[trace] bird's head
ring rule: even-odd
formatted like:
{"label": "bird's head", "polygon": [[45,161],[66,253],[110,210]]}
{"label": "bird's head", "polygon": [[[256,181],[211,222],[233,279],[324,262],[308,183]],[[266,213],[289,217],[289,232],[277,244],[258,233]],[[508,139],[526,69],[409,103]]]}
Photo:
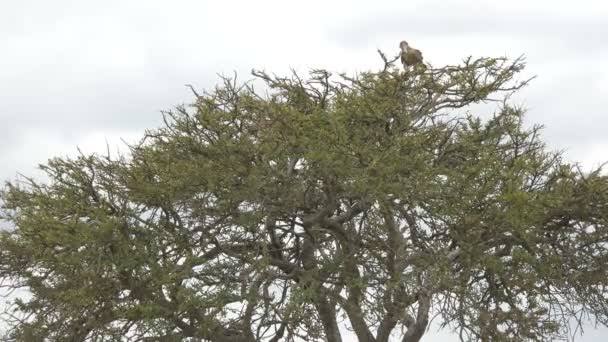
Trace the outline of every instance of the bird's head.
{"label": "bird's head", "polygon": [[401,40],[400,45],[401,50],[406,51],[409,47],[408,43],[406,41],[402,41]]}

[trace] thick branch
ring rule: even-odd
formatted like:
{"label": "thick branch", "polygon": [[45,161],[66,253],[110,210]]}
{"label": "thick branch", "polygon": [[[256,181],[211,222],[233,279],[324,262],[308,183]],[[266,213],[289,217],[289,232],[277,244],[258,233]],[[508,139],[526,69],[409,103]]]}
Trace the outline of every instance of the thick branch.
{"label": "thick branch", "polygon": [[431,296],[424,292],[424,289],[420,294],[418,298],[418,304],[417,315],[415,320],[410,316],[406,323],[407,327],[407,331],[403,337],[402,342],[419,342],[426,330],[428,324],[428,320],[431,302]]}

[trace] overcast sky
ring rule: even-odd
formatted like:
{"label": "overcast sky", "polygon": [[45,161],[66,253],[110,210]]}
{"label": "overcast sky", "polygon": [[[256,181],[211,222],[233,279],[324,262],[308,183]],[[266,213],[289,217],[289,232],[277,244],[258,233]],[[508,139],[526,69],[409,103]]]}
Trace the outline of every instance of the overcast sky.
{"label": "overcast sky", "polygon": [[[217,73],[231,74],[234,70],[245,80],[252,67],[281,73],[293,68],[302,71],[316,67],[349,72],[380,67],[376,49],[396,54],[399,41],[405,39],[423,52],[425,60],[435,65],[454,64],[468,56],[527,56],[527,75],[539,75],[515,100],[528,108],[527,122],[545,125],[544,136],[551,150],[565,149],[566,157],[590,168],[608,159],[608,3],[601,1],[540,1],[520,0],[498,1],[312,1],[132,1],[0,0],[0,180],[13,179],[17,173],[36,175],[35,166],[53,156],[75,155],[77,145],[86,152],[105,151],[106,140],[113,149],[120,148],[122,139],[136,141],[146,128],[159,127],[161,120],[160,111],[192,100],[191,92],[183,85],[192,84],[199,89],[209,89],[217,83]],[[589,330],[579,342],[606,341],[608,330]],[[449,341],[437,334],[428,336],[427,341]]]}

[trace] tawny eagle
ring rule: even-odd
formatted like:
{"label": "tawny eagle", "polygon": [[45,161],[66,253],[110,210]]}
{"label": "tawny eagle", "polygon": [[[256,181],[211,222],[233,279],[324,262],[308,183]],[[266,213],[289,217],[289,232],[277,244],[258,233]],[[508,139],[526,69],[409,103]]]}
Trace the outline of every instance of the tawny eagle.
{"label": "tawny eagle", "polygon": [[422,54],[420,50],[410,47],[406,41],[402,41],[400,44],[401,52],[401,61],[403,64],[404,68],[418,64],[423,64],[423,59]]}

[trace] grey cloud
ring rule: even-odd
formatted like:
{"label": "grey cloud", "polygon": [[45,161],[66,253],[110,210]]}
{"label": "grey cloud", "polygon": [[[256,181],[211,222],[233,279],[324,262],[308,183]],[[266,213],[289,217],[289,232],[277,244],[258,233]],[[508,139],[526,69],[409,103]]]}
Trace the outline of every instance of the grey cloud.
{"label": "grey cloud", "polygon": [[[435,37],[442,37],[448,39],[460,39],[464,36],[473,35],[488,39],[517,38],[530,45],[569,54],[579,53],[584,54],[608,49],[608,26],[604,15],[600,13],[565,13],[553,14],[549,9],[523,10],[519,7],[500,9],[493,6],[491,2],[472,2],[467,3],[448,1],[430,1],[403,8],[378,7],[356,18],[347,17],[331,26],[328,31],[328,37],[337,44],[352,48],[356,48],[376,41],[380,37],[391,37],[395,41],[408,37],[414,37],[420,40]],[[577,51],[578,48],[588,48],[584,51]]]}
{"label": "grey cloud", "polygon": [[531,86],[527,94],[530,119],[544,123],[547,127],[551,142],[564,146],[581,145],[605,141],[604,131],[608,121],[607,113],[608,101],[603,90],[594,85],[600,76],[590,69],[545,80],[541,78],[534,81],[539,84]]}

